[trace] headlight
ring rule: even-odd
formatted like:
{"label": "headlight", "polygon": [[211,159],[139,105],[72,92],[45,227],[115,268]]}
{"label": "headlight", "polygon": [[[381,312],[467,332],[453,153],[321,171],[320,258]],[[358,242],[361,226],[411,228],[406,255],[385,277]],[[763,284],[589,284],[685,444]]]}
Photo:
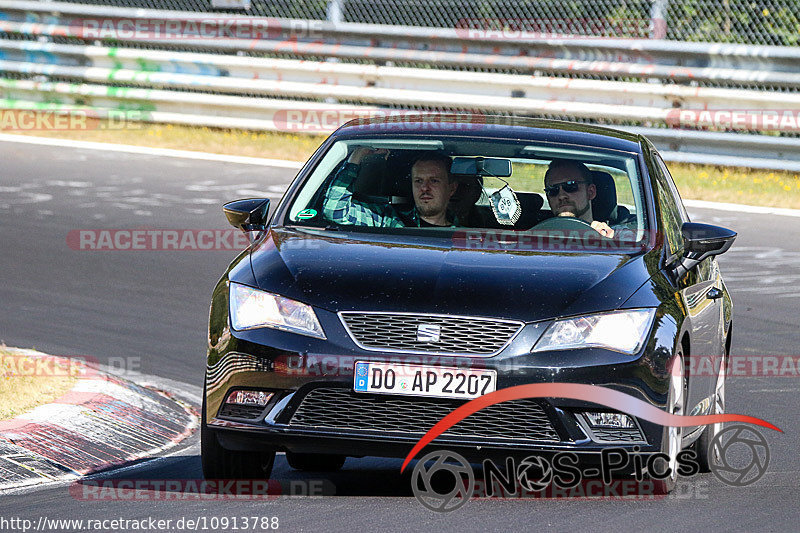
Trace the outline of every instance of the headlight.
{"label": "headlight", "polygon": [[325,336],[313,310],[310,306],[290,299],[235,283],[230,283],[230,312],[232,327],[236,330],[243,330],[264,327],[270,327],[319,338],[325,339]]}
{"label": "headlight", "polygon": [[650,329],[656,309],[638,309],[633,310],[618,311],[569,319],[559,320],[551,324],[533,348],[531,352],[562,350],[591,347],[600,347],[628,354],[636,354],[642,346]]}

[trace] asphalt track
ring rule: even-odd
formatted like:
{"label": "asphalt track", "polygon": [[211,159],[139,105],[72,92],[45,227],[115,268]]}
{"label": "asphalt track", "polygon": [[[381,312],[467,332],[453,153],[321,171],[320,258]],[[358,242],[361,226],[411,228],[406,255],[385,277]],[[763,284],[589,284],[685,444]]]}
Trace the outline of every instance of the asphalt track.
{"label": "asphalt track", "polygon": [[[0,142],[0,253],[3,279],[0,289],[0,339],[10,346],[31,347],[58,355],[86,355],[152,376],[197,395],[204,369],[205,328],[211,287],[236,252],[232,251],[80,251],[66,245],[70,229],[173,228],[228,229],[219,207],[226,200],[262,193],[276,201],[295,172],[277,168]],[[683,482],[680,496],[658,501],[564,500],[474,500],[454,513],[440,514],[425,510],[410,493],[408,473],[399,475],[400,460],[348,459],[343,471],[333,474],[302,474],[292,471],[279,456],[273,475],[286,486],[293,481],[322,480],[335,495],[320,497],[284,497],[271,501],[209,501],[187,495],[184,501],[84,501],[72,495],[67,485],[51,486],[0,497],[0,518],[26,518],[37,524],[41,517],[71,519],[124,519],[200,517],[277,516],[283,531],[342,531],[357,528],[394,531],[437,530],[571,530],[704,529],[746,531],[795,530],[800,519],[796,496],[800,481],[797,440],[800,383],[796,377],[746,377],[728,381],[728,411],[761,417],[783,428],[784,434],[763,431],[773,453],[767,474],[752,486],[738,488],[725,485],[709,474]],[[800,297],[800,218],[691,208],[694,220],[729,226],[740,233],[734,248],[719,260],[735,302],[733,355],[797,355]],[[116,479],[201,479],[197,435],[175,453],[109,474]]]}

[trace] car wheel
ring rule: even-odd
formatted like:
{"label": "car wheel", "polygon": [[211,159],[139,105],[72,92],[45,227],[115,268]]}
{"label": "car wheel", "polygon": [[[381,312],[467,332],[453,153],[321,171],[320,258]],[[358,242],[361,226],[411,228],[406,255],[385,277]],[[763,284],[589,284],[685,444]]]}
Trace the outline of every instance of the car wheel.
{"label": "car wheel", "polygon": [[230,451],[220,445],[216,433],[207,427],[206,418],[206,402],[204,389],[201,419],[201,459],[203,474],[206,479],[269,479],[273,467],[275,456],[275,451],[254,452]]}
{"label": "car wheel", "polygon": [[[667,478],[655,481],[656,493],[667,494],[676,488],[678,475],[678,455],[682,448],[683,427],[665,426],[661,447],[661,453],[666,454],[669,458],[667,465],[670,469],[670,474]],[[670,376],[667,405],[667,410],[670,414],[679,415],[684,415],[686,396],[686,383],[684,371],[683,349],[678,349],[670,370]],[[659,466],[664,469],[663,462]]]}
{"label": "car wheel", "polygon": [[329,454],[315,454],[286,452],[287,463],[295,470],[308,471],[335,471],[340,469],[346,460],[346,456]]}
{"label": "car wheel", "polygon": [[[700,472],[706,473],[711,471],[712,453],[715,461],[720,462],[719,449],[711,450],[711,444],[716,436],[722,431],[723,425],[722,423],[707,425],[700,437],[695,443],[694,448],[697,455],[697,460],[700,466]],[[727,361],[727,356],[721,361],[716,382],[712,414],[725,414],[725,388]]]}

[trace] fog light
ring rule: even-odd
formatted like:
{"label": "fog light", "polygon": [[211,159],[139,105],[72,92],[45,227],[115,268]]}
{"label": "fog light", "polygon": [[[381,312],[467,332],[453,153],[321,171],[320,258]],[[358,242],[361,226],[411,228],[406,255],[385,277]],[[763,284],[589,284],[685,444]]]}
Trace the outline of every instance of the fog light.
{"label": "fog light", "polygon": [[636,426],[630,417],[622,413],[600,412],[585,412],[584,415],[585,415],[590,426],[594,428],[598,427],[624,429],[634,429]]}
{"label": "fog light", "polygon": [[263,407],[268,403],[273,394],[262,391],[238,390],[230,393],[226,400],[226,404],[232,404]]}

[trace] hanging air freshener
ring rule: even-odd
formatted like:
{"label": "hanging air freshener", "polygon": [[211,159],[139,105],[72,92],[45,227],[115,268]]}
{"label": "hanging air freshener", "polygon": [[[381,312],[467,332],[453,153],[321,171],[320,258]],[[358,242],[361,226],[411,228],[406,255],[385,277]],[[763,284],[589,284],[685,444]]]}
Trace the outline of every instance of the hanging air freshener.
{"label": "hanging air freshener", "polygon": [[493,193],[490,197],[490,202],[495,218],[500,224],[507,225],[513,225],[518,221],[522,213],[522,208],[513,190],[506,184],[504,187]]}

